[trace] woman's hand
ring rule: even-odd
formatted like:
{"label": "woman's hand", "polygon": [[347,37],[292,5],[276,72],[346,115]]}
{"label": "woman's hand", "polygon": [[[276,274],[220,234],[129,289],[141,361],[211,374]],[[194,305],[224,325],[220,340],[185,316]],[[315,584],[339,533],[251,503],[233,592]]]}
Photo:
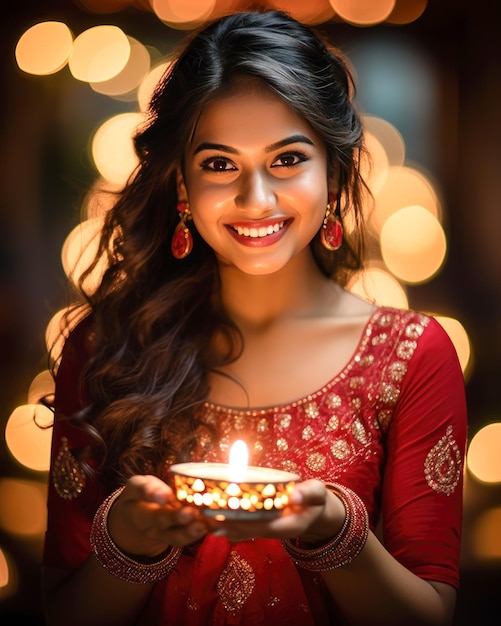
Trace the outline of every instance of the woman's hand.
{"label": "woman's hand", "polygon": [[208,531],[208,525],[196,508],[183,506],[178,502],[171,488],[157,477],[148,475],[141,476],[137,475],[130,478],[127,482],[125,488],[112,507],[108,517],[109,533],[113,540],[122,551],[136,558],[153,559],[163,553],[170,546],[183,546],[201,539]]}
{"label": "woman's hand", "polygon": [[226,536],[232,542],[247,540],[258,537],[277,538],[281,539],[299,537],[303,542],[315,545],[324,543],[339,531],[345,519],[345,509],[343,503],[335,494],[328,490],[322,481],[312,479],[297,484],[291,496],[290,504],[279,517],[269,520],[241,520],[210,521],[210,529],[213,533]]}

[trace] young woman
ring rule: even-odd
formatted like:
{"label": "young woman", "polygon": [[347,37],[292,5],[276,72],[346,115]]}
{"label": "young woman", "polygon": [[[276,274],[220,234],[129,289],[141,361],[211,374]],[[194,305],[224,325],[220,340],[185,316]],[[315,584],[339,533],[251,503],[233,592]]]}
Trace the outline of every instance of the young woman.
{"label": "young woman", "polygon": [[[44,592],[48,624],[143,624],[204,625],[449,624],[452,618],[458,581],[463,457],[466,425],[463,379],[453,346],[436,321],[413,311],[377,307],[345,291],[347,276],[361,266],[363,181],[360,172],[363,136],[346,62],[311,30],[279,12],[245,12],[220,19],[191,39],[152,97],[150,122],[135,139],[141,164],[105,219],[100,247],[110,264],[97,291],[87,295],[88,315],[68,336],[57,374],[48,524],[44,558]],[[301,477],[283,514],[273,519],[218,521],[176,501],[169,468],[176,461],[228,461],[228,449],[237,438],[247,441],[251,464],[296,472]]]}

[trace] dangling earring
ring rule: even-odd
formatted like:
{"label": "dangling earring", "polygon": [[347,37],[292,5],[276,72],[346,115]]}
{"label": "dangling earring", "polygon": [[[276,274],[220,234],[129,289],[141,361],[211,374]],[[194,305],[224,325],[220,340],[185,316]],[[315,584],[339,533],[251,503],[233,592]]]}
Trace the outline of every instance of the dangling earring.
{"label": "dangling earring", "polygon": [[179,213],[180,220],[174,232],[171,244],[171,249],[173,256],[177,259],[182,259],[189,255],[193,248],[193,240],[192,235],[186,224],[186,222],[192,219],[188,201],[179,201],[177,204],[177,210]]}
{"label": "dangling earring", "polygon": [[341,247],[343,238],[343,227],[334,207],[334,196],[329,193],[329,200],[327,206],[326,212],[320,232],[320,240],[325,249],[331,251],[335,251]]}

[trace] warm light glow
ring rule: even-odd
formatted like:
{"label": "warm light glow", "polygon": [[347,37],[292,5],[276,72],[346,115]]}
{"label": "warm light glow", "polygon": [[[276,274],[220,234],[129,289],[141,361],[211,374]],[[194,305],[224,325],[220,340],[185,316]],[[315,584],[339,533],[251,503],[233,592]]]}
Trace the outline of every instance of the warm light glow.
{"label": "warm light glow", "polygon": [[239,482],[243,482],[248,464],[248,449],[246,443],[241,440],[237,440],[231,447],[229,456],[230,476],[230,480],[237,483]]}
{"label": "warm light glow", "polygon": [[151,6],[158,18],[173,28],[185,29],[189,29],[209,19],[216,5],[216,0],[190,0],[190,3],[185,0],[150,0]]}
{"label": "warm light glow", "polygon": [[484,560],[501,559],[501,506],[488,509],[480,514],[478,518],[473,525],[471,534],[472,540],[472,551],[477,558]]}
{"label": "warm light glow", "polygon": [[21,465],[37,471],[47,471],[49,467],[52,432],[53,414],[51,410],[41,404],[27,404],[16,408],[8,419],[5,431],[5,438],[7,447],[12,455]]}
{"label": "warm light glow", "polygon": [[116,202],[117,197],[116,192],[120,190],[119,186],[101,178],[99,178],[94,184],[88,193],[83,203],[86,217],[91,220],[97,219],[102,222],[106,214]]}
{"label": "warm light glow", "polygon": [[363,298],[380,306],[389,306],[397,308],[408,308],[408,301],[405,290],[401,284],[392,276],[382,268],[375,265],[369,266],[363,272],[357,273],[348,285],[349,291]]}
{"label": "warm light glow", "polygon": [[110,118],[101,125],[93,136],[91,150],[94,163],[101,176],[112,183],[119,185],[124,184],[131,175],[138,164],[138,158],[134,149],[133,138],[144,121],[144,114],[132,112],[117,115]]}
{"label": "warm light glow", "polygon": [[118,96],[130,93],[137,89],[148,73],[150,68],[150,56],[146,47],[134,38],[128,37],[130,45],[130,55],[127,63],[122,71],[109,80],[95,83],[91,83],[92,89],[101,94],[112,96]]}
{"label": "warm light glow", "polygon": [[0,548],[0,588],[7,587],[9,580],[9,570],[6,557],[5,558],[4,552]]}
{"label": "warm light glow", "polygon": [[494,482],[496,483],[501,482],[501,422],[495,422],[484,427],[475,434],[470,443],[467,454],[467,466],[472,475],[480,481],[488,483]]}
{"label": "warm light glow", "polygon": [[65,66],[71,51],[73,42],[73,36],[67,25],[61,22],[48,21],[36,24],[27,30],[20,38],[16,46],[15,53],[17,63],[20,69],[28,73],[38,75],[47,75],[55,73]]}
{"label": "warm light glow", "polygon": [[366,130],[365,137],[366,148],[370,156],[369,162],[364,161],[361,170],[362,176],[373,194],[383,187],[388,174],[389,164],[387,154],[383,146],[375,136],[370,132]]}
{"label": "warm light glow", "polygon": [[334,10],[327,0],[269,0],[267,4],[272,8],[284,11],[288,13],[294,18],[299,21],[306,24],[314,25],[323,23],[331,19],[335,14]]}
{"label": "warm light glow", "polygon": [[407,206],[418,205],[428,210],[431,214],[440,219],[441,209],[437,196],[431,184],[423,174],[415,169],[407,166],[391,166],[384,185],[375,195],[375,206],[372,218],[373,226],[379,231],[385,222],[393,213]]}
{"label": "warm light glow", "polygon": [[68,61],[70,71],[76,79],[92,83],[109,80],[121,72],[127,64],[131,51],[129,39],[121,29],[115,26],[107,25],[101,25],[89,29],[80,34],[75,40]]}
{"label": "warm light glow", "polygon": [[151,70],[139,86],[138,91],[138,102],[140,111],[145,112],[147,111],[151,98],[159,82],[167,70],[171,63],[167,62],[158,65],[151,69]]}
{"label": "warm light glow", "polygon": [[446,238],[442,227],[438,221],[431,213],[421,206],[410,206],[399,210],[390,216],[383,225],[380,238],[381,252],[384,261],[390,271],[400,280],[410,283],[420,283],[431,279],[438,271],[444,262],[447,248]]}
{"label": "warm light glow", "polygon": [[0,527],[4,531],[13,535],[34,536],[40,536],[44,533],[46,526],[46,487],[40,483],[26,480],[5,478],[0,481]]}
{"label": "warm light glow", "polygon": [[448,334],[457,352],[463,373],[467,371],[471,355],[471,345],[469,337],[463,325],[456,319],[444,316],[434,315],[435,318],[441,325]]}
{"label": "warm light glow", "polygon": [[0,548],[0,599],[4,599],[9,596],[14,594],[17,590],[18,586],[18,572],[15,563],[9,554],[4,550]]}
{"label": "warm light glow", "polygon": [[72,307],[63,308],[54,315],[49,322],[46,328],[45,335],[45,340],[47,349],[50,353],[56,369],[59,361],[65,340],[71,331],[77,324],[81,320],[88,314],[88,307],[85,305],[75,309]]}
{"label": "warm light glow", "polygon": [[365,115],[363,118],[364,129],[369,133],[379,142],[384,149],[387,157],[387,162],[389,166],[403,166],[405,159],[405,143],[401,134],[396,127],[386,120],[375,116]]}
{"label": "warm light glow", "polygon": [[[95,258],[98,251],[99,240],[102,223],[101,219],[88,219],[77,225],[69,234],[64,242],[61,254],[61,258],[64,271],[74,284],[78,287],[81,276]],[[90,275],[86,277],[83,286],[84,291],[88,293],[94,292],[100,283],[104,272],[107,266],[107,259],[103,255]]]}
{"label": "warm light glow", "polygon": [[53,396],[55,388],[55,382],[50,370],[44,370],[35,377],[31,383],[28,392],[28,404],[36,404],[45,398],[50,398]]}
{"label": "warm light glow", "polygon": [[339,17],[346,21],[355,25],[368,26],[383,22],[392,12],[395,5],[395,0],[329,0],[332,7]]}
{"label": "warm light glow", "polygon": [[386,21],[392,24],[402,25],[411,23],[416,20],[422,15],[426,8],[429,0],[397,0],[395,7]]}

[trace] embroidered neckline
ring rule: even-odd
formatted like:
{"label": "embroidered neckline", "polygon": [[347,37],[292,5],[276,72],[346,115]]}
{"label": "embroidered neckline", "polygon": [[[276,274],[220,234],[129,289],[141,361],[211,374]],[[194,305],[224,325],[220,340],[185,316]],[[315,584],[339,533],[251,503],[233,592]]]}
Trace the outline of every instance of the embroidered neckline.
{"label": "embroidered neckline", "polygon": [[204,405],[205,411],[212,411],[229,415],[255,416],[268,415],[272,413],[282,413],[315,400],[318,397],[324,394],[341,381],[345,379],[353,368],[359,363],[365,351],[372,336],[374,327],[377,324],[388,314],[399,314],[412,312],[389,307],[379,307],[370,316],[363,330],[361,337],[353,354],[347,362],[337,374],[318,389],[312,393],[290,402],[281,404],[259,407],[233,407],[208,401]]}

